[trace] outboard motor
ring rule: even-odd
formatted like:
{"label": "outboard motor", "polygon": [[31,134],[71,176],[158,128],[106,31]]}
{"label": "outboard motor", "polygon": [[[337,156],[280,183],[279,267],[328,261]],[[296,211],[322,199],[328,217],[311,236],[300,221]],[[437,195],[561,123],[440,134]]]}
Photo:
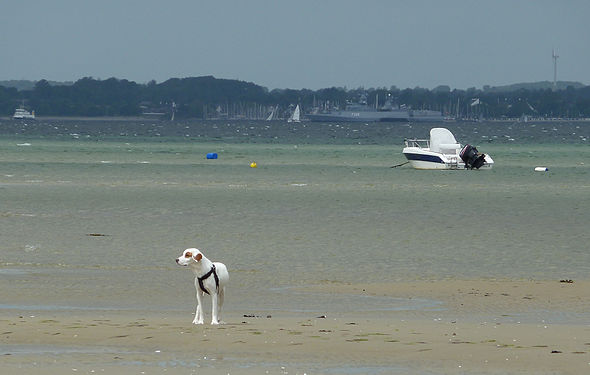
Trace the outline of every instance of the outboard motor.
{"label": "outboard motor", "polygon": [[478,169],[484,164],[485,160],[485,154],[479,153],[476,147],[466,144],[460,152],[460,157],[464,162],[466,168],[473,169],[473,168]]}

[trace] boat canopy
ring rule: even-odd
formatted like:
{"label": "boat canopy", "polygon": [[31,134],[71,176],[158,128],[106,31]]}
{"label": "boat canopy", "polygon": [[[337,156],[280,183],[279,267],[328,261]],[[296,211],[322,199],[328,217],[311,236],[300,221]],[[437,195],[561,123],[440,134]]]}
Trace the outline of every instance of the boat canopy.
{"label": "boat canopy", "polygon": [[454,136],[448,129],[444,128],[432,128],[430,131],[430,150],[434,152],[445,153],[456,153],[457,149],[461,148],[461,146],[456,140]]}

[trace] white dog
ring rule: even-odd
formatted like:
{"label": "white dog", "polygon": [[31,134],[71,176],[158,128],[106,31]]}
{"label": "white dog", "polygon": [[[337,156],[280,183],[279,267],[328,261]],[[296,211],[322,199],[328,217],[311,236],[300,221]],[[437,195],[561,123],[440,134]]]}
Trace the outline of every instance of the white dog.
{"label": "white dog", "polygon": [[211,324],[216,325],[221,323],[221,311],[224,300],[225,287],[229,280],[229,274],[225,265],[219,262],[212,262],[203,255],[201,251],[195,248],[190,248],[185,250],[180,257],[176,259],[176,263],[183,266],[189,266],[195,275],[195,284],[197,300],[197,305],[193,324],[203,324],[204,318],[202,308],[202,302],[201,298],[206,294],[211,295],[212,301],[212,319]]}

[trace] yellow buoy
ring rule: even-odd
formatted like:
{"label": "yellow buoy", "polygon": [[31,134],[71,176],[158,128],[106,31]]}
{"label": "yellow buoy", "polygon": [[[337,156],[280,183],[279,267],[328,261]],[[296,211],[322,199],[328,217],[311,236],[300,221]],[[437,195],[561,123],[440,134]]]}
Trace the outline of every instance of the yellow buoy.
{"label": "yellow buoy", "polygon": [[251,162],[250,165],[251,168],[257,168],[257,163],[255,162]]}

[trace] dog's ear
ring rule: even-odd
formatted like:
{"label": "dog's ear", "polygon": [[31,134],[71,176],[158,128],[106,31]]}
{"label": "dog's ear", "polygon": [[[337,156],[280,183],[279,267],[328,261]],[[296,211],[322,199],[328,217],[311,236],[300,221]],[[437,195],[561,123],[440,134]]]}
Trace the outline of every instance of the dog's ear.
{"label": "dog's ear", "polygon": [[202,259],[202,255],[203,254],[199,253],[195,255],[194,258],[197,262],[201,260]]}

